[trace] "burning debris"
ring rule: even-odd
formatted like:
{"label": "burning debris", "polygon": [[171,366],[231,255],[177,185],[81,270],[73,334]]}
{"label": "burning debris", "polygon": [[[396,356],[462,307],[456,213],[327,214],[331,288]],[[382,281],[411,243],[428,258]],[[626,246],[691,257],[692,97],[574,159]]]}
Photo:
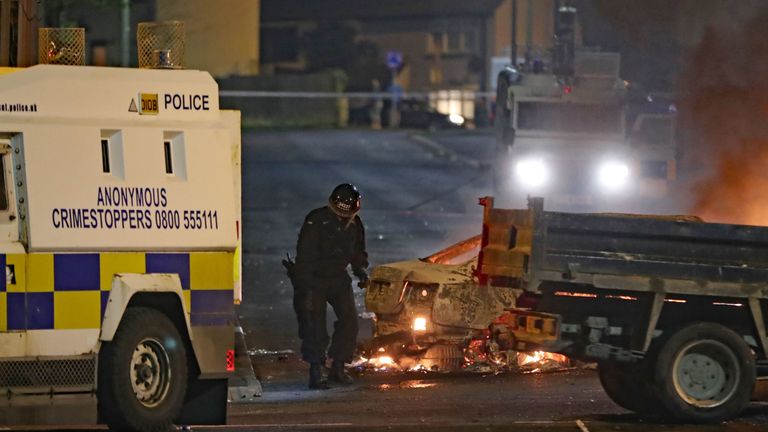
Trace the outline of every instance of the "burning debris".
{"label": "burning debris", "polygon": [[570,366],[570,360],[561,354],[538,351],[531,353],[518,353],[517,361],[521,370],[526,373],[532,373],[543,372],[566,369]]}
{"label": "burning debris", "polygon": [[413,355],[390,353],[385,348],[381,347],[371,354],[360,356],[351,366],[360,372],[438,372],[442,373],[467,372],[487,374],[512,373],[537,373],[569,370],[575,368],[567,357],[559,354],[540,351],[528,353],[511,350],[500,350],[498,344],[484,339],[473,339],[463,348],[456,344],[437,344],[418,355]]}

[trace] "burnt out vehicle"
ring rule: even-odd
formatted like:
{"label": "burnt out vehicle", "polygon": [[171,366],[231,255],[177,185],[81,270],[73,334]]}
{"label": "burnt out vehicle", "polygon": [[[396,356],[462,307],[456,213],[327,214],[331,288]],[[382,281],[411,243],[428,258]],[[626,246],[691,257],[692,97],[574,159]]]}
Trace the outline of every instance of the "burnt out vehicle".
{"label": "burnt out vehicle", "polygon": [[451,246],[426,258],[381,265],[374,268],[371,274],[365,300],[367,309],[375,314],[374,338],[366,348],[385,351],[394,357],[407,356],[457,357],[462,355],[462,349],[471,339],[483,336],[493,321],[506,309],[514,305],[516,297],[520,290],[479,286],[474,275],[477,265],[477,252],[482,237],[477,236]]}

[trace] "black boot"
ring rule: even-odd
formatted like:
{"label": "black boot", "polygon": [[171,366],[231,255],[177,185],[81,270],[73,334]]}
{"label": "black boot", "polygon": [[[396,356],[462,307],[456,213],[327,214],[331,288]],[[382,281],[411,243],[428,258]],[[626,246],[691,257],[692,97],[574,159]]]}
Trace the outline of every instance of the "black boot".
{"label": "black boot", "polygon": [[331,369],[329,375],[329,380],[336,383],[344,385],[348,385],[353,384],[354,380],[350,374],[346,370],[343,362],[333,361]]}
{"label": "black boot", "polygon": [[326,379],[323,375],[323,366],[318,363],[314,363],[310,365],[309,372],[309,389],[329,389],[328,384]]}

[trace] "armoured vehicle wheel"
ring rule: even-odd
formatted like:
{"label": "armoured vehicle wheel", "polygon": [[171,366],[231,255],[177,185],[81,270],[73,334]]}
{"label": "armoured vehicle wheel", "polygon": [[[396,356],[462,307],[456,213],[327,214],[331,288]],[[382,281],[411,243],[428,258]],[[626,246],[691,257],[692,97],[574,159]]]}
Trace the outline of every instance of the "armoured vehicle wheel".
{"label": "armoured vehicle wheel", "polygon": [[749,348],[741,337],[733,331],[719,324],[705,322],[690,325],[679,330],[669,337],[659,348],[654,375],[654,385],[656,393],[666,412],[674,419],[679,421],[703,423],[718,422],[737,414],[748,404],[754,387],[756,372],[755,360]]}
{"label": "armoured vehicle wheel", "polygon": [[112,429],[122,430],[157,431],[168,430],[181,410],[187,386],[187,363],[184,344],[177,329],[167,316],[153,309],[145,308],[128,308],[112,342],[103,344],[99,360],[99,411],[102,418]]}

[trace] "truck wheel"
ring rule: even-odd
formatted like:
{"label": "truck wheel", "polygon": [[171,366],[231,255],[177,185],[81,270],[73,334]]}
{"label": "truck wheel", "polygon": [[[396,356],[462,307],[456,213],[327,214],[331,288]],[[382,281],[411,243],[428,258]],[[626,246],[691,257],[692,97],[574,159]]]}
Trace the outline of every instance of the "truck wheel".
{"label": "truck wheel", "polygon": [[645,363],[636,364],[611,362],[603,362],[598,365],[598,373],[602,387],[611,400],[621,407],[645,416],[658,414],[656,409],[658,404],[653,395],[652,389],[649,384],[650,375]]}
{"label": "truck wheel", "polygon": [[112,342],[103,344],[99,358],[99,374],[98,397],[100,415],[110,428],[119,430],[162,431],[171,428],[182,407],[185,396],[188,378],[185,346],[176,327],[166,315],[154,309],[137,307],[127,309]]}
{"label": "truck wheel", "polygon": [[749,348],[741,337],[735,332],[719,324],[703,322],[690,325],[681,329],[669,337],[659,348],[653,380],[657,395],[665,411],[675,420],[687,422],[705,423],[718,422],[738,414],[749,402],[756,378],[755,360]]}

